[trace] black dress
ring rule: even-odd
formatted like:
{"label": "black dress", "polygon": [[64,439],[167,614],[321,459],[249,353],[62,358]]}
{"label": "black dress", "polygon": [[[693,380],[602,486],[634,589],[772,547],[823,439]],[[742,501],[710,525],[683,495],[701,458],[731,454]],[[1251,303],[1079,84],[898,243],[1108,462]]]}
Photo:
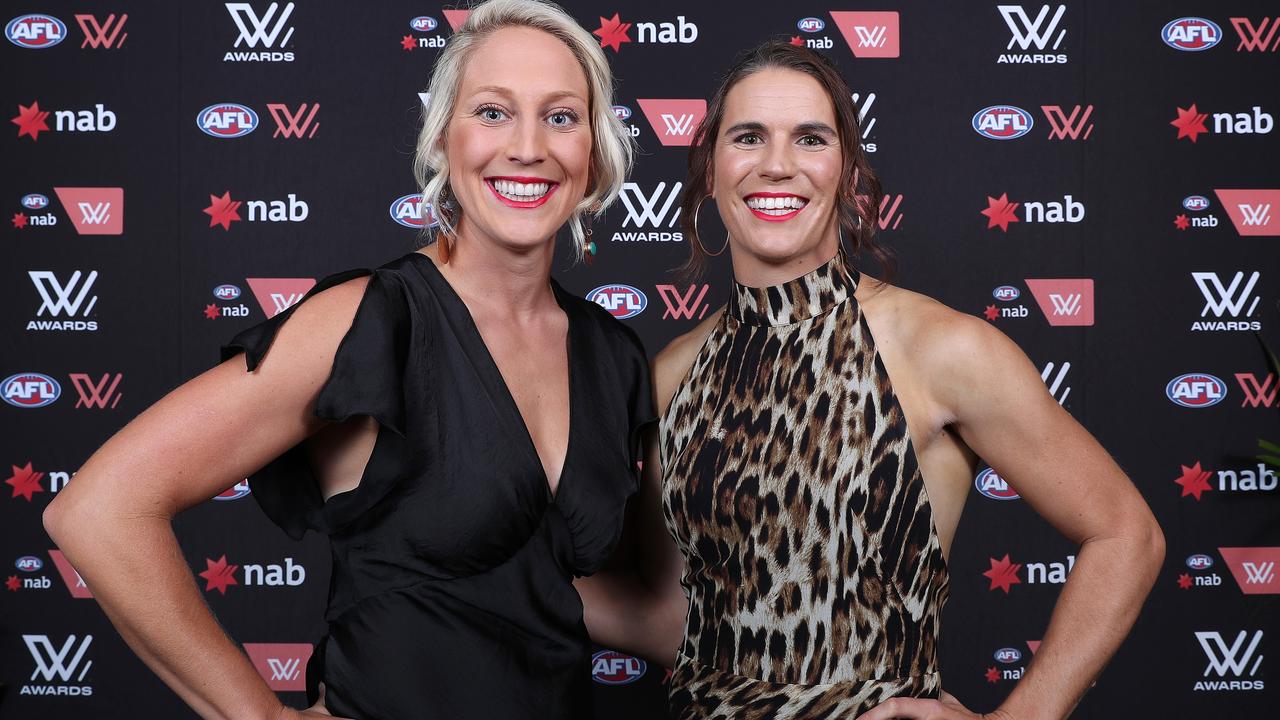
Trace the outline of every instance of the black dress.
{"label": "black dress", "polygon": [[[376,444],[358,487],[323,500],[302,446],[294,447],[250,478],[253,495],[270,518],[297,540],[309,528],[330,536],[333,566],[327,614],[328,634],[318,642],[307,676],[309,702],[323,680],[330,713],[350,718],[577,718],[590,716],[589,641],[572,578],[597,571],[620,536],[625,501],[638,488],[638,429],[653,418],[646,356],[636,334],[599,307],[552,284],[556,299],[568,317],[570,416],[568,451],[554,497],[518,408],[464,303],[426,255],[411,253],[375,270],[352,270],[323,279],[308,296],[358,276],[372,275],[352,325],[338,348],[331,374],[317,397],[315,416],[334,423],[363,414],[379,421]],[[237,335],[223,350],[224,360],[244,350],[249,371],[261,362],[292,308]]]}

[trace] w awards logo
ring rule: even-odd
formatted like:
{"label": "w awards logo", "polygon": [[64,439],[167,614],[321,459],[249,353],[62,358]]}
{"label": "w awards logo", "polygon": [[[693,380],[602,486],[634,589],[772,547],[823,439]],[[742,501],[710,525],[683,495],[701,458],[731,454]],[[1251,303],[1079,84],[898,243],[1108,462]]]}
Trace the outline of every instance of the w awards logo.
{"label": "w awards logo", "polygon": [[63,280],[53,271],[40,270],[27,272],[41,301],[34,319],[27,322],[26,331],[98,331],[98,321],[87,318],[95,317],[93,312],[99,297],[93,293],[94,284],[99,275],[97,271],[90,271],[87,275],[77,270]]}
{"label": "w awards logo", "polygon": [[48,635],[22,635],[35,666],[28,683],[23,685],[18,693],[24,696],[31,695],[83,697],[92,695],[93,687],[85,682],[93,662],[88,655],[93,639],[91,635],[77,636],[73,634],[67,636],[60,644]]}
{"label": "w awards logo", "polygon": [[997,58],[997,63],[1026,64],[1065,64],[1068,60],[1067,54],[1060,52],[1066,32],[1063,21],[1067,6],[1059,4],[1056,8],[1047,4],[1040,7],[1033,19],[1023,5],[998,5],[997,9],[1012,35],[1005,49],[1011,52],[1001,53]]}
{"label": "w awards logo", "polygon": [[1202,675],[1205,679],[1196,681],[1193,688],[1196,691],[1264,691],[1264,682],[1259,672],[1263,658],[1260,644],[1263,637],[1263,630],[1256,630],[1252,634],[1242,629],[1229,644],[1220,631],[1196,631],[1195,636],[1208,661]]}
{"label": "w awards logo", "polygon": [[244,643],[243,647],[260,676],[266,681],[272,690],[279,692],[301,692],[306,690],[306,667],[313,651],[313,645],[306,643]]}
{"label": "w awards logo", "polygon": [[235,49],[224,54],[223,62],[294,62],[295,56],[291,50],[286,51],[293,37],[294,27],[290,22],[295,6],[293,2],[285,3],[282,8],[279,2],[271,2],[261,14],[248,2],[228,2],[225,6],[239,34],[232,45]]}
{"label": "w awards logo", "polygon": [[636,99],[656,135],[663,146],[680,146],[687,147],[692,144],[693,134],[707,112],[706,99]]}

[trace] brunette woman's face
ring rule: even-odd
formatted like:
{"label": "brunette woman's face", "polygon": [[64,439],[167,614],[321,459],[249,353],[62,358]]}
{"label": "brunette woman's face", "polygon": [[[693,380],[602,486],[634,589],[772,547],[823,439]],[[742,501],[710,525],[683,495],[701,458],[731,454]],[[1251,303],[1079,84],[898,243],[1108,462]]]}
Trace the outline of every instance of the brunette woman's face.
{"label": "brunette woman's face", "polygon": [[502,28],[490,35],[472,50],[462,73],[456,105],[444,140],[450,171],[450,190],[462,210],[459,234],[477,235],[512,249],[527,249],[546,243],[570,216],[587,191],[592,145],[588,83],[584,71],[566,44],[548,33],[530,28]]}
{"label": "brunette woman's face", "polygon": [[[820,263],[835,253],[839,185],[843,158],[833,104],[824,88],[816,79],[795,70],[769,68],[752,74],[735,84],[726,96],[722,121],[714,150],[712,192],[724,224],[730,233],[735,271],[742,269],[742,262],[754,260],[771,265],[814,258]],[[713,248],[715,240],[703,244]]]}

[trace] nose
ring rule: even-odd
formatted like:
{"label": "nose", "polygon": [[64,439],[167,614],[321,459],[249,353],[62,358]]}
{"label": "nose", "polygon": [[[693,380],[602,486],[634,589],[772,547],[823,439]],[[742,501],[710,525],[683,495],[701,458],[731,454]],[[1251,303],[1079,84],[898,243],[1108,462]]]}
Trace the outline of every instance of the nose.
{"label": "nose", "polygon": [[507,152],[508,159],[514,163],[525,165],[536,165],[545,159],[547,151],[546,139],[540,123],[536,118],[526,116],[519,119],[515,124],[514,131],[510,137]]}
{"label": "nose", "polygon": [[762,156],[757,171],[761,177],[774,181],[787,180],[795,175],[794,150],[788,138],[777,138],[769,143]]}

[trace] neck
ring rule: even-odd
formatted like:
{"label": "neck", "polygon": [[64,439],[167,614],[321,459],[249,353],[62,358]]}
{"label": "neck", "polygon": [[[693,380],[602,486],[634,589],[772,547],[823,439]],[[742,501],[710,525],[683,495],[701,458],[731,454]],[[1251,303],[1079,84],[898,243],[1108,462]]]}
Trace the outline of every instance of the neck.
{"label": "neck", "polygon": [[528,316],[556,303],[550,284],[550,270],[554,256],[554,237],[533,247],[516,249],[502,245],[474,230],[464,217],[457,227],[457,234],[451,242],[449,262],[441,265],[435,245],[421,251],[434,261],[442,274],[467,305],[485,312],[520,317]]}
{"label": "neck", "polygon": [[742,251],[732,252],[731,256],[735,282],[750,287],[768,287],[782,284],[807,274],[831,260],[835,256],[839,243],[839,234],[837,228],[833,227],[825,231],[821,242],[788,256],[779,258],[748,254]]}

